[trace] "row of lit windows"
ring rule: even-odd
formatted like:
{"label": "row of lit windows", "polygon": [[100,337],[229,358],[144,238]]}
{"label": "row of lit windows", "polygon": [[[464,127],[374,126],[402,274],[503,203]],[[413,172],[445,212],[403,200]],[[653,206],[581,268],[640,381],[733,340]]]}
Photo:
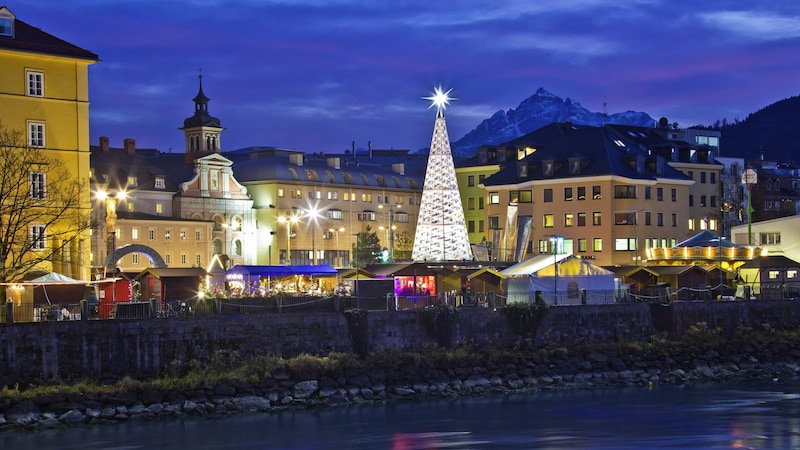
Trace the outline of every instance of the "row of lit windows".
{"label": "row of lit windows", "polygon": [[[575,250],[580,253],[589,252],[589,243],[591,243],[591,251],[595,252],[599,252],[603,251],[603,238],[592,238],[591,240],[586,238],[579,238],[575,240],[577,245]],[[636,251],[636,238],[616,238],[614,241],[614,251]],[[646,238],[644,241],[645,248],[661,247],[672,246],[676,246],[677,240],[673,238]],[[538,241],[538,252],[543,254],[552,253],[552,244],[551,239],[542,239]],[[565,247],[571,247],[572,239],[565,239]]]}
{"label": "row of lit windows", "polygon": [[[564,227],[571,227],[575,226],[582,227],[587,225],[587,212],[581,212],[577,213],[563,213]],[[638,225],[637,213],[628,211],[614,213],[614,225]],[[543,214],[542,219],[544,228],[551,228],[555,227],[555,214]],[[591,218],[592,222],[592,226],[602,226],[602,212],[593,212]],[[499,216],[489,216],[489,229],[500,229]],[[653,226],[653,213],[649,212],[644,212],[644,226]],[[664,213],[655,213],[655,226],[664,227]],[[678,221],[678,216],[675,212],[670,215],[670,226],[677,227]]]}
{"label": "row of lit windows", "polygon": [[[140,255],[137,253],[132,253],[130,256],[132,266],[133,265],[140,265]],[[198,267],[202,267],[202,255],[196,252],[195,257],[194,265]],[[185,253],[180,253],[180,265],[187,265],[188,258]],[[164,258],[165,263],[168,265],[172,264],[172,253],[165,253]],[[149,265],[150,264],[149,260],[144,262]]]}
{"label": "row of lit windows", "polygon": [[[321,182],[318,171],[314,169],[305,169],[305,179],[311,182]],[[344,183],[352,185],[356,184],[355,178],[349,172],[341,172]],[[375,184],[379,187],[388,187],[387,181],[385,177],[381,175],[375,175]],[[297,170],[293,167],[287,167],[294,181],[301,181],[301,178],[298,174]],[[418,189],[418,185],[415,179],[411,178],[405,178],[409,189]],[[325,175],[329,183],[336,184],[336,179],[332,171],[326,170]],[[369,178],[362,173],[359,176],[364,186],[370,186]],[[403,187],[398,176],[391,176],[395,187],[399,188]],[[291,155],[299,158],[301,155]]]}
{"label": "row of lit windows", "polygon": [[[567,201],[580,200],[578,201],[586,200],[587,196],[587,190],[585,186],[579,186],[577,187],[565,187],[563,191],[563,200]],[[614,199],[637,199],[637,186],[633,185],[618,185],[614,187]],[[532,202],[532,194],[530,190],[509,191],[509,203],[528,203]],[[542,190],[542,201],[546,203],[555,202],[554,189],[550,188],[546,188]],[[602,189],[600,185],[591,186],[591,199],[598,200],[602,199]],[[488,192],[488,204],[500,204],[500,194],[497,192]],[[656,187],[656,201],[664,201],[664,188]],[[652,186],[644,186],[644,195],[646,200],[652,199]],[[677,202],[677,188],[670,188],[670,197],[672,202]]]}
{"label": "row of lit windows", "polygon": [[[140,229],[135,227],[131,229],[131,240],[140,240]],[[189,235],[188,231],[184,229],[180,229],[178,235],[180,240],[187,240]],[[156,240],[156,230],[152,228],[148,230],[147,240]],[[164,240],[172,240],[172,229],[164,229]],[[202,241],[202,232],[199,230],[195,230],[194,235],[195,241]],[[116,235],[117,239],[122,239],[122,230],[118,227],[116,230]]]}
{"label": "row of lit windows", "polygon": [[[376,221],[379,214],[373,211],[364,211],[357,214],[357,220],[362,221]],[[344,215],[342,211],[337,209],[329,209],[324,212],[325,218],[333,220],[343,220]],[[409,214],[405,213],[406,212],[394,211],[394,221],[400,223],[409,223]]]}
{"label": "row of lit windows", "polygon": [[[386,195],[376,195],[376,200],[378,204],[393,204],[400,205],[404,204],[405,198],[401,195],[396,195],[392,196]],[[322,191],[309,190],[307,193],[307,198],[313,200],[322,200]],[[359,200],[359,195],[351,192],[345,192],[342,200],[347,201],[355,202]],[[303,194],[301,189],[289,189],[289,196],[296,199],[303,198]],[[371,193],[364,193],[360,194],[360,201],[367,203],[372,203],[373,199]],[[338,200],[339,196],[337,191],[327,191],[327,200]],[[286,195],[284,188],[277,188],[277,196],[283,199]],[[419,204],[419,199],[410,196],[408,199],[408,204]]]}

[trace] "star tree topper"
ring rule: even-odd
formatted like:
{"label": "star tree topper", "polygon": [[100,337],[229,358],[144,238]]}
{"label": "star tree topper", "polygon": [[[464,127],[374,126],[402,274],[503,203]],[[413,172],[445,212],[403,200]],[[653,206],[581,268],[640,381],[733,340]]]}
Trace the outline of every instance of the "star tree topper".
{"label": "star tree topper", "polygon": [[437,109],[437,116],[441,115],[443,111],[449,103],[451,101],[457,100],[457,98],[451,97],[448,95],[452,92],[452,88],[445,92],[440,85],[434,89],[433,95],[427,97],[423,97],[423,99],[428,100],[432,102],[428,109],[436,105]]}

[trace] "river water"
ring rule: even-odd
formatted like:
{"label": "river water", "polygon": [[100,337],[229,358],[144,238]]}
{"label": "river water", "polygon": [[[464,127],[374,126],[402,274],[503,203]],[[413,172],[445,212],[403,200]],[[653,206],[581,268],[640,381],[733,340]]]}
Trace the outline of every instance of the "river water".
{"label": "river water", "polygon": [[319,449],[714,449],[800,449],[800,380],[773,380],[728,383],[544,392],[390,404],[373,406],[355,406],[266,414],[251,414],[205,419],[192,418],[81,427],[33,432],[1,432],[0,443],[3,449]]}

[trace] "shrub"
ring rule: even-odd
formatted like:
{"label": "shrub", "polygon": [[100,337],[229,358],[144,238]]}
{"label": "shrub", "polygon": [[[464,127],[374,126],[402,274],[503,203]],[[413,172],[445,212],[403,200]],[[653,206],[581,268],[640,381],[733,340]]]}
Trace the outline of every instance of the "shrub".
{"label": "shrub", "polygon": [[538,299],[534,302],[517,302],[511,303],[500,309],[508,321],[513,331],[519,335],[534,334],[547,311],[548,306],[542,299]]}

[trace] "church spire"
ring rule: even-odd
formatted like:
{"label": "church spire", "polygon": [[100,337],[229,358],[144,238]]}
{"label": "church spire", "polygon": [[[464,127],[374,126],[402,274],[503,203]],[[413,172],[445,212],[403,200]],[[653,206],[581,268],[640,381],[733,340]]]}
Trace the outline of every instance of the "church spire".
{"label": "church spire", "polygon": [[199,74],[199,89],[197,94],[193,99],[195,106],[194,115],[184,120],[184,125],[181,129],[185,135],[185,142],[186,162],[191,163],[197,158],[213,153],[218,153],[220,149],[219,137],[220,133],[223,129],[218,118],[211,116],[208,111],[208,103],[210,100],[205,94],[203,90],[202,79],[202,73]]}
{"label": "church spire", "polygon": [[208,102],[211,100],[204,94],[202,84],[202,72],[199,75],[199,89],[198,93],[193,100],[195,103],[195,109],[196,113],[201,111],[208,112]]}

